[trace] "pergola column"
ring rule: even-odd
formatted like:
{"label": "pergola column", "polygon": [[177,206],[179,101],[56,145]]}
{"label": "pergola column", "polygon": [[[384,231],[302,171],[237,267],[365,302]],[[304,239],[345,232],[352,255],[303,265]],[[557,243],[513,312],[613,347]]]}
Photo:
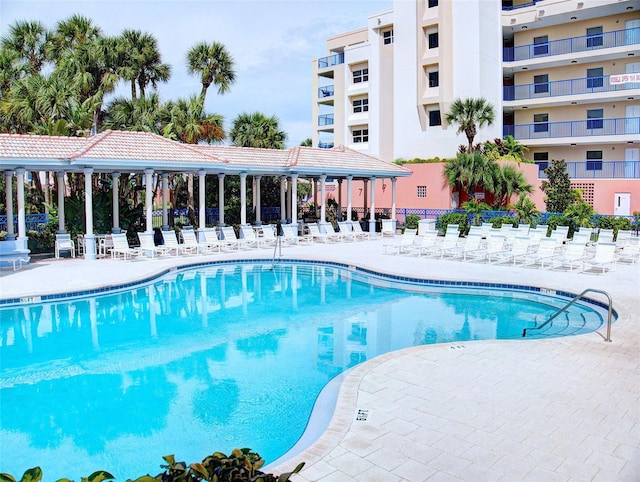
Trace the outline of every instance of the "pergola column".
{"label": "pergola column", "polygon": [[247,207],[246,185],[247,173],[243,171],[240,175],[240,196],[241,204],[240,217],[240,221],[241,225],[246,225],[247,221],[246,217]]}
{"label": "pergola column", "polygon": [[397,180],[396,176],[391,178],[392,186],[392,199],[391,216],[393,228],[394,232],[395,232],[396,227],[397,223],[396,212],[396,196]]}
{"label": "pergola column", "polygon": [[17,190],[18,218],[18,224],[17,241],[22,244],[21,249],[27,249],[26,221],[25,199],[24,194],[24,180],[25,168],[19,168],[15,170],[16,174]]}
{"label": "pergola column", "polygon": [[13,218],[13,201],[12,192],[13,171],[7,170],[4,171],[5,181],[6,206],[7,220],[7,230],[6,241],[12,241],[16,239]]}
{"label": "pergola column", "polygon": [[255,191],[256,207],[255,218],[256,216],[255,225],[261,225],[261,187],[260,188],[261,182],[261,177],[263,177],[259,175],[254,177],[255,181]]}
{"label": "pergola column", "polygon": [[92,178],[93,168],[83,168],[84,178],[85,202],[85,233],[84,237],[85,243],[85,259],[89,260],[92,259],[96,259],[96,247],[95,236],[93,230],[93,207]]}
{"label": "pergola column", "polygon": [[224,194],[224,184],[225,174],[221,173],[218,176],[219,183],[218,184],[218,190],[219,218],[219,226],[225,226],[224,217],[224,207],[225,203]]}
{"label": "pergola column", "polygon": [[321,185],[320,183],[321,194],[321,198],[320,223],[325,225],[326,221],[326,181],[327,175],[323,173],[320,177]]}
{"label": "pergola column", "polygon": [[291,174],[291,200],[292,198],[291,207],[291,223],[294,228],[294,233],[298,231],[298,224],[297,220],[298,216],[297,208],[298,210],[297,193],[297,186],[298,174]]}
{"label": "pergola column", "polygon": [[113,203],[112,212],[112,233],[117,234],[121,232],[119,224],[119,180],[120,172],[112,172],[112,205]]}
{"label": "pergola column", "polygon": [[198,221],[198,228],[203,230],[206,226],[206,216],[205,197],[206,185],[205,187],[206,176],[206,172],[203,170],[198,171],[199,193]]}
{"label": "pergola column", "polygon": [[340,179],[337,179],[338,189],[338,202],[337,200],[338,206],[338,214],[337,212],[338,221],[343,221],[342,216],[342,178],[338,178]]}
{"label": "pergola column", "polygon": [[57,182],[57,195],[58,213],[59,219],[58,234],[66,234],[65,223],[65,211],[64,207],[65,189],[65,184],[64,179],[65,173],[61,171],[56,172]]}
{"label": "pergola column", "polygon": [[352,220],[352,184],[353,176],[348,174],[347,179],[347,222],[351,222]]}
{"label": "pergola column", "polygon": [[168,173],[162,173],[161,177],[162,181],[162,225],[161,230],[165,231],[169,230],[168,217],[168,204],[169,186]]}
{"label": "pergola column", "polygon": [[368,179],[363,179],[363,217],[366,217],[368,209]]}
{"label": "pergola column", "polygon": [[375,183],[376,179],[375,176],[371,178],[371,206],[370,211],[369,230],[370,236],[375,234],[375,228],[376,224],[375,215]]}
{"label": "pergola column", "polygon": [[285,222],[286,218],[286,181],[287,177],[281,174],[280,179],[280,218],[281,222]]}
{"label": "pergola column", "polygon": [[145,231],[149,233],[153,233],[153,218],[152,220],[153,212],[153,191],[152,186],[154,169],[145,169],[145,203],[146,223],[146,227]]}

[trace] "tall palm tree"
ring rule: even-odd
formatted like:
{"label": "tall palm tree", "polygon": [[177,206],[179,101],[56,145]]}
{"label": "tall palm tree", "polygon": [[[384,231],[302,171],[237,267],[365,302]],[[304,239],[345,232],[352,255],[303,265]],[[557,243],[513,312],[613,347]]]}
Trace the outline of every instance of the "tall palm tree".
{"label": "tall palm tree", "polygon": [[201,81],[202,87],[200,96],[204,102],[208,88],[212,85],[218,86],[218,94],[223,94],[229,91],[231,84],[235,83],[236,75],[234,69],[234,60],[222,43],[216,42],[209,43],[201,42],[196,45],[188,52],[187,57],[188,70],[190,74],[199,75]]}
{"label": "tall palm tree", "polygon": [[493,161],[478,151],[474,151],[471,153],[464,153],[460,154],[454,159],[448,161],[445,165],[443,172],[444,181],[446,185],[453,189],[457,189],[460,193],[460,200],[464,191],[467,195],[467,199],[470,201],[475,199],[475,186],[481,186],[485,190],[492,192],[494,191],[494,184],[496,177],[497,164]]}
{"label": "tall palm tree", "polygon": [[17,62],[16,68],[27,75],[40,73],[46,60],[46,46],[48,39],[49,33],[42,23],[37,21],[19,21],[10,27],[8,35],[4,36],[0,41],[0,47],[14,54],[14,58]]}
{"label": "tall palm tree", "polygon": [[527,182],[526,178],[523,173],[511,165],[507,164],[500,167],[496,170],[496,176],[494,181],[493,192],[495,196],[495,201],[498,206],[508,206],[513,195],[522,196],[533,192],[533,186]]}
{"label": "tall palm tree", "polygon": [[284,149],[286,137],[286,133],[279,128],[279,120],[274,116],[269,117],[259,112],[255,112],[250,114],[246,113],[239,114],[234,121],[229,135],[232,143],[237,146],[246,147],[278,149]]}
{"label": "tall palm tree", "polygon": [[166,126],[167,107],[161,103],[158,95],[154,93],[146,97],[133,100],[120,97],[111,101],[107,107],[104,122],[104,127],[110,129],[119,130],[151,132],[162,135]]}
{"label": "tall palm tree", "polygon": [[468,141],[468,153],[473,152],[473,141],[477,133],[477,129],[487,125],[493,124],[495,115],[493,106],[484,98],[468,98],[466,99],[456,99],[451,106],[450,110],[446,115],[446,121],[450,124],[458,124],[458,133],[464,132]]}
{"label": "tall palm tree", "polygon": [[118,73],[121,77],[130,82],[131,88],[131,100],[136,101],[138,92],[143,99],[146,93],[146,88],[150,83],[155,89],[158,83],[169,80],[171,73],[170,65],[162,63],[156,39],[153,35],[136,30],[125,29],[118,39]]}

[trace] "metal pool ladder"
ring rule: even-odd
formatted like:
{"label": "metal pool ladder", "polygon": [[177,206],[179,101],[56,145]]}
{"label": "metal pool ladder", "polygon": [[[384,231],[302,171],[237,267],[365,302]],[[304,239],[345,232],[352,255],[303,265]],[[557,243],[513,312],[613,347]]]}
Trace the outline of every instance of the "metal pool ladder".
{"label": "metal pool ladder", "polygon": [[602,294],[608,298],[608,306],[607,329],[605,342],[611,342],[612,307],[613,304],[611,296],[606,292],[601,290],[589,288],[579,294],[552,315],[540,326],[530,328],[526,328],[523,330],[522,337],[526,337],[527,330],[539,330],[543,328],[573,304],[584,296],[586,293],[591,292]]}

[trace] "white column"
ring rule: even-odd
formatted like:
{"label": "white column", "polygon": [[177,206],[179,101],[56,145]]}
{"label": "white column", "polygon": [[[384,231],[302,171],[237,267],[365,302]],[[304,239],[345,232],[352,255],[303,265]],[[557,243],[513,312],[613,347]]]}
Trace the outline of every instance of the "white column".
{"label": "white column", "polygon": [[27,249],[26,221],[26,212],[24,192],[24,180],[25,168],[19,168],[15,170],[16,174],[17,190],[18,225],[17,240],[22,243],[22,248]]}
{"label": "white column", "polygon": [[321,182],[321,208],[320,223],[325,225],[326,221],[326,181],[327,175],[323,173],[320,178]]}
{"label": "white column", "polygon": [[93,229],[93,207],[92,178],[93,168],[83,168],[84,177],[85,203],[85,233],[84,237],[85,243],[85,251],[84,255],[86,260],[96,259],[96,246],[95,237]]}
{"label": "white column", "polygon": [[205,183],[206,179],[206,172],[203,170],[198,171],[199,193],[198,219],[198,228],[203,230],[206,226],[206,204],[205,199],[206,187]]}
{"label": "white column", "polygon": [[112,224],[112,233],[116,234],[121,232],[119,224],[119,180],[120,172],[113,172],[112,175],[112,215],[113,219]]}
{"label": "white column", "polygon": [[255,184],[256,214],[256,218],[255,225],[261,225],[261,195],[260,191],[261,179],[262,176],[254,176]]}
{"label": "white column", "polygon": [[246,183],[247,173],[242,172],[244,173],[240,173],[240,197],[241,202],[240,221],[241,225],[247,225],[246,216],[247,208]]}
{"label": "white column", "polygon": [[291,223],[294,227],[294,232],[296,233],[298,232],[297,228],[298,224],[297,220],[298,216],[297,188],[298,174],[291,174],[291,196],[292,200],[291,207]]}
{"label": "white column", "polygon": [[392,184],[392,199],[391,216],[394,233],[397,225],[396,210],[396,198],[397,178],[392,176],[391,180]]}
{"label": "white column", "polygon": [[162,225],[161,230],[165,231],[169,230],[168,219],[168,204],[169,186],[168,173],[162,173],[161,177],[162,179]]}
{"label": "white column", "polygon": [[219,183],[218,184],[218,190],[219,218],[219,222],[220,226],[225,226],[224,217],[224,208],[225,204],[224,193],[224,184],[225,174],[220,173],[218,176]]}
{"label": "white column", "polygon": [[285,222],[286,218],[286,176],[282,175],[280,177],[280,218],[281,222]]}
{"label": "white column", "polygon": [[314,209],[316,209],[318,205],[317,192],[317,178],[313,178],[313,195]]}
{"label": "white column", "polygon": [[338,221],[343,221],[342,216],[342,178],[338,178],[340,179],[337,179],[338,189],[338,201],[337,199],[338,207],[338,211],[337,213]]}
{"label": "white column", "polygon": [[153,213],[153,169],[145,169],[145,203],[146,223],[146,227],[145,231],[149,233],[153,232],[153,221],[152,217]]}
{"label": "white column", "polygon": [[375,184],[376,178],[371,176],[371,202],[370,213],[369,230],[370,236],[375,234],[375,223],[376,225],[375,216]]}
{"label": "white column", "polygon": [[15,240],[15,233],[13,221],[13,202],[12,191],[13,171],[8,170],[4,171],[5,181],[5,190],[6,198],[5,202],[6,206],[7,222],[7,231],[6,240],[11,241]]}
{"label": "white column", "polygon": [[352,221],[352,184],[353,176],[348,174],[347,179],[347,221],[350,222]]}
{"label": "white column", "polygon": [[65,212],[64,208],[65,188],[65,184],[64,180],[65,172],[56,172],[57,182],[57,196],[58,210],[59,222],[58,233],[62,234],[66,233],[65,224]]}

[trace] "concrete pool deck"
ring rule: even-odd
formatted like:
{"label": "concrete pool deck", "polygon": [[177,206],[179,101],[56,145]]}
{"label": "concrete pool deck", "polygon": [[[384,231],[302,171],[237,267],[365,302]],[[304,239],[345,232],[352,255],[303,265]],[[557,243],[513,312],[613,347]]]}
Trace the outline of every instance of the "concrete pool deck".
{"label": "concrete pool deck", "polygon": [[[384,243],[395,242],[388,239],[353,243],[323,244],[282,248],[282,257],[294,259],[316,259],[346,263],[386,273],[436,279],[523,284],[578,293],[589,287],[610,292],[620,319],[612,327],[612,343],[604,342],[604,329],[587,335],[541,340],[477,341],[414,347],[380,356],[353,368],[341,386],[335,414],[327,430],[311,447],[278,466],[270,466],[268,471],[276,474],[292,469],[301,460],[307,464],[291,481],[517,481],[640,481],[640,265],[618,264],[613,272],[597,275],[382,254]],[[211,255],[139,261],[44,259],[15,272],[4,267],[0,272],[0,299],[83,290],[144,279],[174,265],[226,259],[272,259],[272,248]],[[366,420],[357,420],[358,409],[366,412]],[[591,294],[587,297],[605,301],[603,296]]]}

